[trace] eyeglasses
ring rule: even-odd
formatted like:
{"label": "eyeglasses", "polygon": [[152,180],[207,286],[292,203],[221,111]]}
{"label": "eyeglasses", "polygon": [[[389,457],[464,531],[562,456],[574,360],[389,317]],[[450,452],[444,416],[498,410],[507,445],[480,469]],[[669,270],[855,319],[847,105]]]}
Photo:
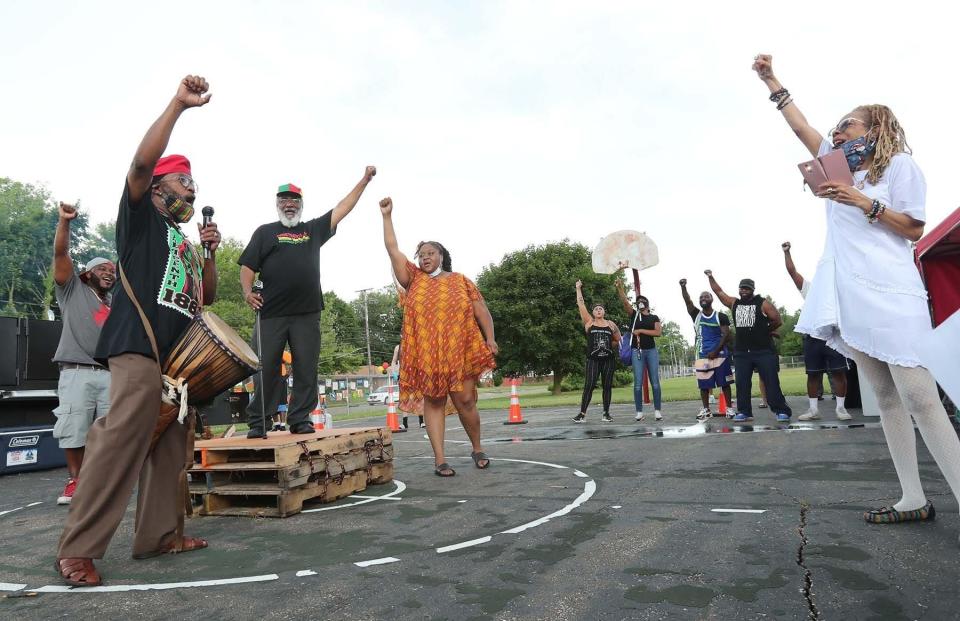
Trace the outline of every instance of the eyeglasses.
{"label": "eyeglasses", "polygon": [[289,204],[298,205],[302,203],[302,198],[288,197],[277,197],[277,204],[280,205]]}
{"label": "eyeglasses", "polygon": [[846,131],[851,125],[855,123],[866,124],[863,120],[853,117],[849,117],[844,119],[828,132],[828,135],[832,135],[836,133],[842,133]]}
{"label": "eyeglasses", "polygon": [[194,193],[198,193],[198,184],[190,176],[183,174],[177,175],[177,179],[180,183],[185,189],[191,189]]}

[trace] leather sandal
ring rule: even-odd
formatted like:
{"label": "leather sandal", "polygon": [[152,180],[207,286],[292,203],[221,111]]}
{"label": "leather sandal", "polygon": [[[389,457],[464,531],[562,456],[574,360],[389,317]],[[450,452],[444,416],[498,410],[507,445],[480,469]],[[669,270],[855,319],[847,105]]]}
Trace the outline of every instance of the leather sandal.
{"label": "leather sandal", "polygon": [[62,558],[55,561],[55,569],[65,583],[70,586],[79,587],[98,586],[102,584],[102,580],[90,558]]}
{"label": "leather sandal", "polygon": [[[490,466],[491,462],[487,455],[482,450],[477,452],[472,452],[471,455],[476,467],[479,469],[485,469]],[[487,462],[481,465],[481,461]]]}
{"label": "leather sandal", "polygon": [[192,551],[208,547],[208,542],[204,539],[186,536],[182,537],[182,545],[179,550],[177,549],[176,540],[172,539],[167,543],[162,545],[160,549],[150,552],[134,554],[133,559],[140,560],[151,558],[165,554],[174,554]]}
{"label": "leather sandal", "polygon": [[445,462],[435,466],[435,474],[441,477],[446,478],[455,476],[455,470],[447,463]]}

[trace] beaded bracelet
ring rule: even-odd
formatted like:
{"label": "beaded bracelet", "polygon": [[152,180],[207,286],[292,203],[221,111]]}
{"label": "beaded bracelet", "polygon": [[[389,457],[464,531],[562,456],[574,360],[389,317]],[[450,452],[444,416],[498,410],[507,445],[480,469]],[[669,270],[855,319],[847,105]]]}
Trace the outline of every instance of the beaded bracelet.
{"label": "beaded bracelet", "polygon": [[792,103],[792,97],[788,95],[782,99],[775,108],[779,111],[783,110],[785,107]]}
{"label": "beaded bracelet", "polygon": [[873,202],[871,211],[866,215],[868,223],[872,224],[877,222],[879,218],[886,210],[886,206],[878,201],[879,200],[874,200]]}
{"label": "beaded bracelet", "polygon": [[781,88],[770,95],[769,100],[772,102],[777,102],[785,96],[789,95],[789,91],[785,88]]}

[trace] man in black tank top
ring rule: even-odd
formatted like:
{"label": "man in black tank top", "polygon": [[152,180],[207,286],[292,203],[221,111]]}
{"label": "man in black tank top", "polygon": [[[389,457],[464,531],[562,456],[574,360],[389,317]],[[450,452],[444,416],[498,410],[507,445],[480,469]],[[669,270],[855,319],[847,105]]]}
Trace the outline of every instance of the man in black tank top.
{"label": "man in black tank top", "polygon": [[779,383],[779,360],[773,344],[773,334],[783,324],[779,312],[769,301],[756,293],[753,279],[744,279],[740,282],[738,300],[726,294],[714,278],[710,270],[705,270],[711,288],[724,305],[731,309],[735,330],[735,354],[734,359],[737,393],[737,411],[736,422],[745,422],[753,420],[751,399],[753,370],[755,369],[766,387],[767,401],[779,422],[789,422],[792,412],[787,404]]}

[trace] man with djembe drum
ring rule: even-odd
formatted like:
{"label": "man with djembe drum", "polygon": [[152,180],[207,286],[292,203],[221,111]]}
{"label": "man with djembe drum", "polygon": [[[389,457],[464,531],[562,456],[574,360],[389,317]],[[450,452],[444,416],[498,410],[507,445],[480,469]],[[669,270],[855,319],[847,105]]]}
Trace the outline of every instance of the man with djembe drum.
{"label": "man with djembe drum", "polygon": [[188,159],[180,155],[162,156],[178,118],[188,108],[204,106],[211,99],[205,78],[189,75],[182,80],[173,99],[143,137],[128,171],[117,218],[116,237],[122,286],[115,294],[110,315],[102,329],[95,356],[98,362],[108,365],[112,375],[110,417],[98,419],[90,428],[83,467],[84,475],[78,483],[57,553],[56,570],[68,585],[93,587],[102,581],[91,559],[101,559],[126,510],[134,485],[140,481],[133,549],[133,558],[146,558],[165,553],[189,551],[208,546],[205,540],[182,536],[177,526],[183,501],[179,490],[186,446],[185,426],[172,423],[160,434],[152,451],[151,442],[160,413],[162,380],[158,359],[162,361],[203,305],[213,303],[217,279],[215,253],[221,237],[214,223],[200,227],[200,240],[210,252],[204,260],[179,227],[192,219],[197,188]]}

